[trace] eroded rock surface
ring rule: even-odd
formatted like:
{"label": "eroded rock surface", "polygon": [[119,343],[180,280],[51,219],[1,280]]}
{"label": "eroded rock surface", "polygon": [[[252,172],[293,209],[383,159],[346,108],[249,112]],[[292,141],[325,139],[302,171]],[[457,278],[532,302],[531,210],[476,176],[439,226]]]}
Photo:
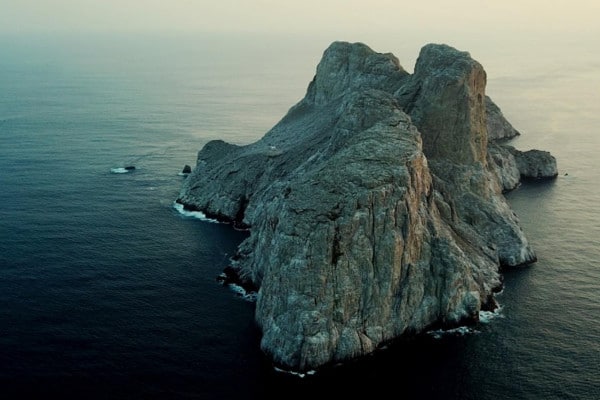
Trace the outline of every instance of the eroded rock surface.
{"label": "eroded rock surface", "polygon": [[[199,153],[196,167],[183,185],[178,201],[187,207],[250,229],[250,236],[240,245],[236,265],[241,276],[259,286],[255,317],[263,332],[261,347],[279,366],[302,371],[373,352],[380,344],[404,334],[419,332],[435,324],[450,325],[477,320],[480,309],[494,307],[493,292],[500,287],[499,265],[513,266],[535,262],[535,255],[501,192],[514,183],[502,182],[501,173],[518,165],[494,161],[504,157],[504,148],[495,152],[489,144],[485,70],[467,54],[445,45],[427,45],[422,49],[413,75],[407,73],[392,54],[378,54],[363,44],[333,43],[325,52],[304,98],[260,140],[245,147],[212,140]],[[505,117],[497,113],[493,117],[498,121]]]}

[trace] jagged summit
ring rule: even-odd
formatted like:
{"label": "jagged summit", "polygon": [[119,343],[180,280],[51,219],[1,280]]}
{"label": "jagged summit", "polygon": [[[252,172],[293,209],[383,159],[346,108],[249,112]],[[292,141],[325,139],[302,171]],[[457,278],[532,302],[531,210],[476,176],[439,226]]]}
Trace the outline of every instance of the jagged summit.
{"label": "jagged summit", "polygon": [[[535,255],[501,192],[518,184],[520,172],[514,152],[492,141],[487,130],[498,125],[508,133],[510,125],[485,94],[486,75],[483,67],[466,53],[445,45],[428,44],[421,51],[413,75],[406,72],[392,54],[378,54],[362,43],[335,42],[326,50],[306,94],[261,140],[246,146],[237,146],[220,141],[209,142],[198,154],[197,166],[184,182],[178,201],[188,208],[250,228],[252,234],[240,245],[237,267],[241,276],[259,287],[255,317],[263,332],[261,347],[279,365],[300,371],[369,353],[385,342],[403,334],[419,332],[434,324],[452,325],[477,318],[481,309],[494,307],[493,293],[500,285],[499,267],[525,264],[535,261]],[[544,152],[551,176],[553,158]],[[498,112],[485,116],[490,107]]]}

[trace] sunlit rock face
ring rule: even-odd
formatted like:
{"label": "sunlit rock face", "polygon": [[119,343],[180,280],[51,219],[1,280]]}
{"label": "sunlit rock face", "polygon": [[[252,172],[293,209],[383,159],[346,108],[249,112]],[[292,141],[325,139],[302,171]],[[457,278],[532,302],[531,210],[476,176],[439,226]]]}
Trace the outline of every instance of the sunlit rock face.
{"label": "sunlit rock face", "polygon": [[257,286],[256,320],[263,332],[261,347],[281,367],[302,371],[370,353],[383,343],[402,335],[420,332],[435,324],[450,325],[477,320],[480,309],[494,307],[492,292],[500,287],[499,266],[517,266],[535,261],[535,255],[501,192],[508,186],[517,187],[520,168],[514,156],[504,163],[508,150],[492,148],[489,127],[510,125],[498,110],[491,125],[486,116],[491,102],[485,95],[486,74],[482,66],[466,53],[445,45],[429,44],[422,49],[413,74],[406,73],[394,55],[376,53],[364,44],[335,42],[325,52],[304,99],[294,106],[262,139],[245,147],[212,140],[198,154],[197,166],[183,184],[178,202],[208,215],[250,229],[250,236],[240,245],[235,264],[240,276]]}

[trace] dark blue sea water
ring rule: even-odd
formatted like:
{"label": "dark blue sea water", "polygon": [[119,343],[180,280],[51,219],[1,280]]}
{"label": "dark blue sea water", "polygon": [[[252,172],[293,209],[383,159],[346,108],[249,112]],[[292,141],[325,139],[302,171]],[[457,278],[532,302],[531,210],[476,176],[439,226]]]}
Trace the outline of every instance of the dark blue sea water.
{"label": "dark blue sea water", "polygon": [[[395,344],[385,351],[302,379],[275,371],[259,350],[260,333],[253,323],[253,305],[215,281],[245,234],[229,227],[182,216],[173,207],[183,177],[178,175],[184,164],[194,164],[196,151],[210,139],[220,138],[240,144],[256,140],[302,97],[327,41],[295,39],[285,42],[274,38],[141,36],[45,37],[0,38],[0,312],[0,397],[5,398],[186,398],[211,399],[281,397],[310,397],[335,389],[341,396],[392,391],[399,397],[437,399],[600,399],[600,190],[597,185],[600,114],[597,98],[600,80],[600,58],[585,46],[564,45],[564,52],[572,51],[566,65],[556,66],[551,49],[539,49],[533,58],[526,42],[513,51],[518,64],[484,46],[468,48],[488,69],[488,91],[523,135],[514,145],[524,149],[535,147],[552,151],[559,161],[561,175],[555,183],[523,186],[508,196],[539,256],[538,264],[506,273],[500,315],[466,335],[427,336]],[[394,47],[374,48],[379,51],[394,51],[408,70],[412,67]],[[137,170],[118,175],[110,169],[134,164]]]}

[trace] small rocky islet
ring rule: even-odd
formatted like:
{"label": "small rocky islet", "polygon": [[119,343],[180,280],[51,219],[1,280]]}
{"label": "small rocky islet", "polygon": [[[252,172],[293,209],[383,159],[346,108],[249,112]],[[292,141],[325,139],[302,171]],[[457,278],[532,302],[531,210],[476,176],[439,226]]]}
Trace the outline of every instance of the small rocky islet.
{"label": "small rocky islet", "polygon": [[554,179],[557,175],[556,160],[549,153],[537,150],[522,152],[503,142],[519,134],[485,93],[486,71],[469,54],[446,45],[428,44],[421,49],[413,74],[406,72],[392,53],[377,53],[362,43],[335,42],[326,50],[306,94],[261,140],[243,147],[218,140],[207,143],[198,153],[197,164],[183,183],[178,200],[186,208],[250,230],[249,237],[239,246],[233,266],[241,280],[258,287],[255,318],[262,331],[261,347],[278,367],[301,372],[368,354],[394,338],[417,333],[436,325],[449,327],[477,320],[480,311],[495,308],[494,294],[501,286],[501,268],[525,265],[536,261],[536,256],[502,193],[517,187],[522,179]]}

